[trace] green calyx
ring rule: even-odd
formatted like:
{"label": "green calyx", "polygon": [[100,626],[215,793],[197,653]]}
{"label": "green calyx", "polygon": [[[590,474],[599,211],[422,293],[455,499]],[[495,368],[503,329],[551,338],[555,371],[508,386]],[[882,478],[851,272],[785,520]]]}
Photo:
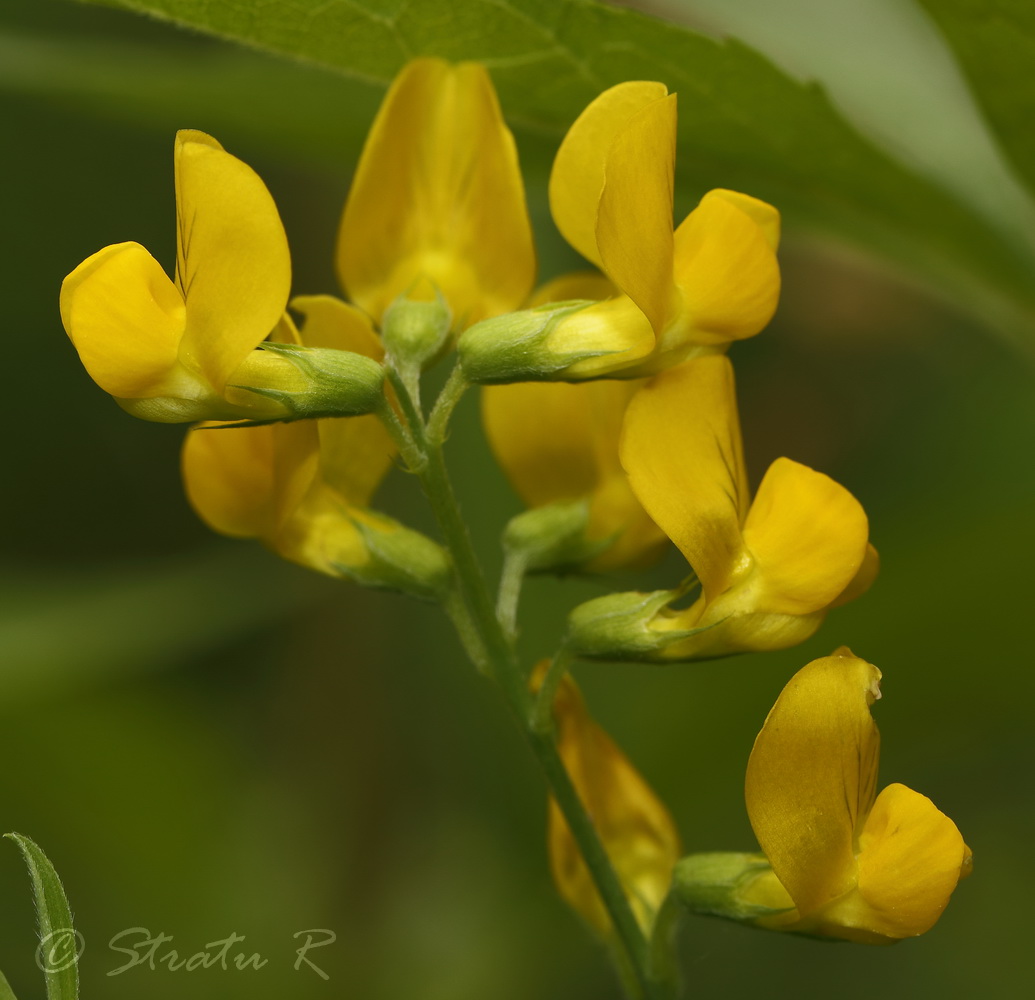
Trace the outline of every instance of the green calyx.
{"label": "green calyx", "polygon": [[291,371],[285,375],[282,367],[261,364],[261,357],[254,358],[245,371],[248,376],[268,376],[268,380],[255,379],[250,383],[232,386],[274,401],[286,411],[288,419],[356,416],[372,412],[377,408],[383,395],[384,367],[366,355],[324,348],[310,348],[297,345],[265,342],[258,354],[270,354],[291,364]]}
{"label": "green calyx", "polygon": [[570,315],[595,304],[592,300],[575,300],[549,304],[484,320],[468,328],[459,338],[457,349],[464,372],[469,381],[482,384],[494,384],[563,378],[563,372],[573,364],[609,353],[605,351],[574,352],[562,354],[549,350],[545,344],[556,326]]}

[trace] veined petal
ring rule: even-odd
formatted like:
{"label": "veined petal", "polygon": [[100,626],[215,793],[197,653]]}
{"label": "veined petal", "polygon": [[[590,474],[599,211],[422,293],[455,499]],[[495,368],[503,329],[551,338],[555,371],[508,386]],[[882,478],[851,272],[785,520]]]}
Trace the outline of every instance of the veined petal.
{"label": "veined petal", "polygon": [[200,518],[213,530],[232,537],[253,538],[270,537],[276,522],[273,481],[273,457],[275,428],[272,424],[245,428],[213,429],[214,424],[204,424],[186,434],[182,453],[182,473],[189,502]]}
{"label": "veined petal", "polygon": [[619,454],[634,491],[646,510],[683,553],[701,580],[707,600],[712,601],[727,587],[744,551],[740,525],[747,508],[747,489],[732,366],[723,355],[701,357],[659,374],[634,398],[628,407]]}
{"label": "veined petal", "polygon": [[867,551],[868,521],[860,504],[847,490],[827,476],[785,457],[772,462],[764,477],[745,521],[742,537],[754,558],[755,571],[761,578],[758,595],[759,609],[788,614],[807,614],[826,607],[842,593],[859,571]]}
{"label": "veined petal", "polygon": [[62,322],[89,374],[102,389],[116,397],[137,398],[186,392],[179,383],[189,381],[189,376],[179,368],[177,354],[185,323],[184,303],[175,287],[154,258],[141,245],[131,242],[109,246],[88,258],[63,280],[60,299]]}
{"label": "veined petal", "polygon": [[271,332],[284,312],[290,291],[291,269],[287,239],[273,199],[257,174],[204,133],[186,129],[177,134],[175,152],[177,215],[177,283],[186,304],[186,329],[180,348],[180,360],[190,369],[201,372],[219,392],[235,368]]}
{"label": "veined petal", "polygon": [[[574,785],[597,830],[640,925],[649,932],[655,914],[668,892],[672,870],[681,853],[678,833],[665,806],[607,733],[592,719],[573,681],[567,677],[559,688],[554,704],[558,749]],[[558,805],[550,800],[548,840],[552,874],[561,896],[605,938],[612,934],[611,922]],[[538,671],[540,679],[544,665]]]}
{"label": "veined petal", "polygon": [[633,114],[611,143],[605,162],[604,184],[599,203],[596,228],[596,243],[604,269],[615,284],[637,304],[658,334],[663,331],[674,301],[673,264],[673,191],[676,143],[676,98],[674,94],[652,102]]}
{"label": "veined petal", "polygon": [[[674,242],[674,280],[682,295],[682,321],[674,327],[671,336],[688,337],[699,343],[721,343],[754,336],[770,321],[777,306],[780,288],[780,274],[775,252],[779,220],[774,208],[748,196],[719,189],[709,192],[676,230]],[[665,342],[663,348],[674,346]]]}
{"label": "veined petal", "polygon": [[833,911],[827,919],[837,919],[839,915],[856,927],[892,938],[901,938],[924,933],[934,925],[944,909],[963,872],[969,870],[970,854],[954,822],[938,810],[928,798],[900,784],[891,784],[877,798],[859,838],[858,873],[858,898],[862,904],[851,907],[852,912]]}
{"label": "veined petal", "polygon": [[629,81],[604,91],[583,111],[569,129],[556,155],[549,184],[549,196],[552,215],[562,235],[585,258],[598,266],[604,267],[596,242],[597,211],[605,181],[605,164],[612,142],[635,114],[646,106],[667,97],[667,89],[661,82]]}
{"label": "veined petal", "polygon": [[795,675],[781,693],[756,740],[748,763],[745,791],[749,820],[764,852],[803,918],[852,890],[856,882],[855,840],[874,800],[879,754],[879,733],[868,708],[879,694],[880,671],[842,647],[831,656],[812,661]]}
{"label": "veined petal", "polygon": [[532,288],[535,270],[534,250],[515,144],[503,120],[488,71],[473,62],[453,66],[440,59],[424,58],[409,62],[392,84],[371,129],[352,184],[339,231],[337,261],[340,280],[353,301],[378,321],[389,304],[423,278],[438,286],[452,310],[458,330],[484,318],[517,309]]}

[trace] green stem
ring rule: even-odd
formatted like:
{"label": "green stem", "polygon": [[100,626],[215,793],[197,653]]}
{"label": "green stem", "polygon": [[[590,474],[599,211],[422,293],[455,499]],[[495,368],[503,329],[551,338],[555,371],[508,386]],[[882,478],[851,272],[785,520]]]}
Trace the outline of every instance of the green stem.
{"label": "green stem", "polygon": [[445,426],[439,423],[435,439],[429,434],[424,441],[426,462],[419,476],[454,562],[458,590],[467,609],[468,619],[478,633],[489,662],[491,675],[498,681],[543,771],[552,794],[566,820],[615,927],[616,933],[646,997],[653,1000],[662,998],[647,977],[647,944],[590,816],[585,809],[561,759],[551,733],[536,732],[531,723],[534,702],[511,640],[498,620],[490,593],[458,506],[442,455],[441,436]]}
{"label": "green stem", "polygon": [[567,672],[573,657],[571,651],[563,643],[552,660],[540,686],[530,720],[531,727],[536,733],[545,734],[550,733],[552,726],[552,711],[557,689]]}
{"label": "green stem", "polygon": [[448,423],[455,408],[470,384],[467,379],[460,364],[456,363],[436,401],[427,425],[427,437],[441,446],[445,441]]}
{"label": "green stem", "polygon": [[658,998],[674,997],[678,994],[679,972],[675,958],[676,954],[674,944],[677,931],[684,912],[683,906],[670,891],[656,914],[649,945],[648,964],[647,971],[649,980],[655,985]]}

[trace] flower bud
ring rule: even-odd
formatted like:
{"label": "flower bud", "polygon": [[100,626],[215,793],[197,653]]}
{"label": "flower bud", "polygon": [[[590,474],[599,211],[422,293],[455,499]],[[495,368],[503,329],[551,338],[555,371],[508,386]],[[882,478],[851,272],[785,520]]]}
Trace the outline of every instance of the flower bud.
{"label": "flower bud", "polygon": [[365,560],[352,565],[331,564],[344,576],[366,586],[397,591],[425,600],[436,601],[442,599],[451,584],[451,563],[445,550],[433,540],[382,515],[364,516],[354,511],[353,524],[359,533],[368,556]]}
{"label": "flower bud", "polygon": [[758,853],[701,853],[682,858],[673,869],[672,894],[690,912],[700,915],[716,916],[751,924],[794,910],[793,904],[776,878],[764,854]]}
{"label": "flower bud", "polygon": [[524,566],[530,572],[554,570],[576,570],[595,557],[609,545],[610,539],[590,540],[585,536],[589,521],[589,502],[584,500],[554,503],[524,511],[510,520],[503,535],[503,544],[507,552],[521,559]]}
{"label": "flower bud", "polygon": [[576,607],[569,616],[566,646],[579,656],[588,659],[646,661],[663,659],[666,648],[705,629],[679,629],[678,618],[665,611],[667,605],[684,594],[683,588],[646,593],[628,592],[612,594],[591,600]]}
{"label": "flower bud", "polygon": [[596,304],[588,299],[550,303],[534,308],[487,319],[473,325],[462,334],[458,343],[458,353],[466,376],[471,382],[488,384],[550,379],[577,362],[611,352],[598,350],[558,352],[550,348],[549,341],[556,327],[566,318]]}
{"label": "flower bud", "polygon": [[234,373],[232,388],[269,399],[282,408],[284,415],[278,419],[296,419],[354,416],[373,412],[383,395],[384,368],[377,362],[362,354],[325,348],[310,348],[295,344],[264,342],[260,351],[254,351]]}
{"label": "flower bud", "polygon": [[447,343],[452,323],[451,311],[441,294],[436,290],[434,299],[430,301],[418,301],[402,296],[394,300],[385,312],[382,322],[381,335],[387,355],[397,369],[407,368],[419,372],[434,362],[443,351]]}

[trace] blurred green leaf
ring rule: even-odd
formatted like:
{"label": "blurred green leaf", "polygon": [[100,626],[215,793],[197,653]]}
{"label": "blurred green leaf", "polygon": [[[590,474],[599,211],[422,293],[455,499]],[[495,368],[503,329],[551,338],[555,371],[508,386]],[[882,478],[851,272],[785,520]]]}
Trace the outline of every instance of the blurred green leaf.
{"label": "blurred green leaf", "polygon": [[0,972],[0,1000],[17,1000],[7,981],[2,972]]}
{"label": "blurred green leaf", "polygon": [[36,955],[45,976],[48,1000],[79,1000],[78,956],[80,951],[68,901],[59,877],[53,866],[40,847],[27,837],[16,833],[7,833],[4,838],[11,840],[20,848],[29,871],[39,920],[40,949]]}
{"label": "blurred green leaf", "polygon": [[1030,189],[1035,190],[1035,129],[1032,124],[1035,107],[1035,5],[1029,0],[921,0],[922,4],[943,31],[954,50],[981,106],[997,133],[1004,150]]}
{"label": "blurred green leaf", "polygon": [[86,685],[119,675],[160,669],[283,620],[323,591],[320,580],[279,564],[263,552],[228,554],[222,550],[160,564],[64,576],[4,573],[0,579],[0,702],[5,703]]}
{"label": "blurred green leaf", "polygon": [[50,36],[8,29],[0,31],[0,88],[11,92],[59,100],[78,111],[156,128],[198,127],[218,133],[233,128],[256,146],[287,161],[302,159],[321,167],[343,171],[355,156],[382,93],[379,87],[244,50],[213,43],[189,46],[190,72],[184,72],[184,53],[179,46],[91,38]]}
{"label": "blurred green leaf", "polygon": [[407,59],[418,54],[480,60],[490,67],[509,118],[520,132],[557,137],[599,91],[624,79],[660,78],[680,94],[680,189],[696,195],[713,186],[737,187],[776,203],[798,227],[846,239],[909,269],[998,331],[1030,336],[1035,284],[1035,250],[996,230],[937,186],[893,162],[843,120],[819,88],[790,79],[755,52],[734,41],[718,42],[631,11],[586,0],[468,0],[445,6],[436,0],[276,0],[257,7],[200,0],[93,0],[104,5],[145,13],[284,55],[308,60],[358,78],[386,83]]}

